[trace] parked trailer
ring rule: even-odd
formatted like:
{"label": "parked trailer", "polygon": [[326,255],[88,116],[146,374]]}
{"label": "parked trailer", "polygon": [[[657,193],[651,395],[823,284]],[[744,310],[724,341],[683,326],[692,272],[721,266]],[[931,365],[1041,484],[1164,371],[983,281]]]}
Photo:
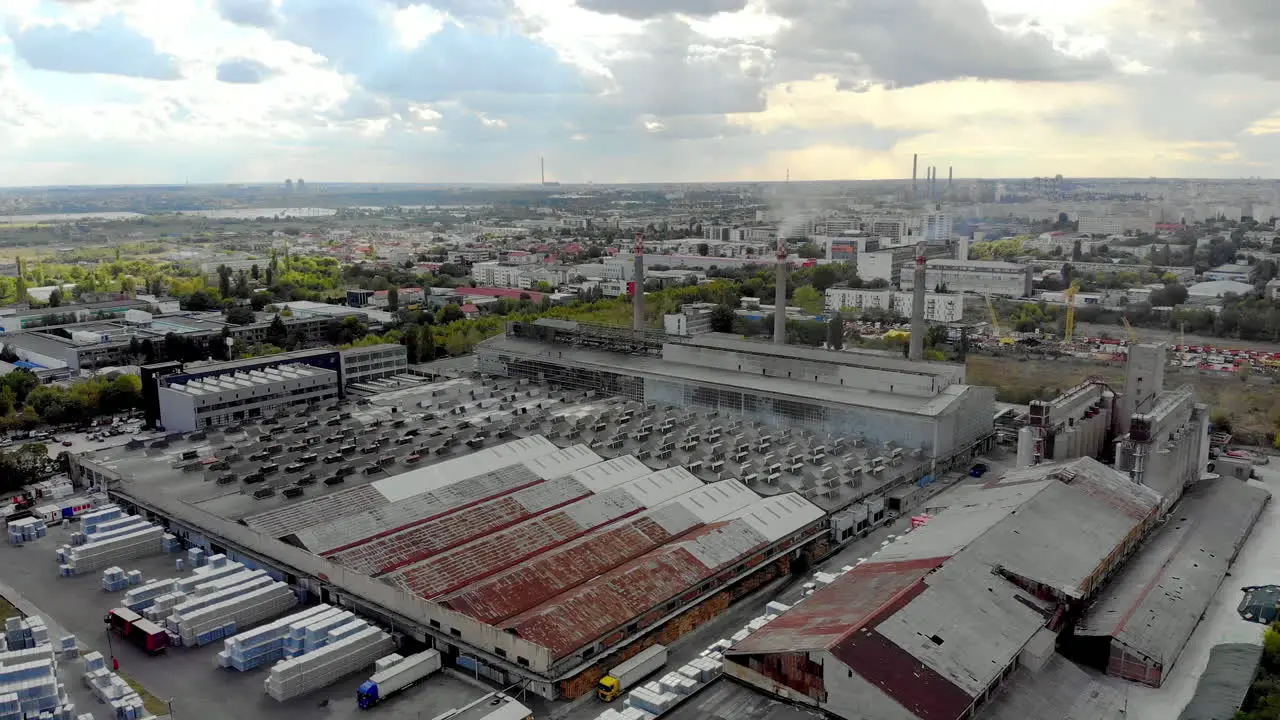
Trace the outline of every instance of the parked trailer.
{"label": "parked trailer", "polygon": [[386,669],[376,673],[357,689],[357,704],[362,709],[367,709],[384,700],[410,687],[439,670],[441,666],[441,660],[439,652],[435,650],[428,650],[406,658]]}
{"label": "parked trailer", "polygon": [[638,684],[641,680],[664,666],[667,660],[667,648],[663,645],[655,644],[611,669],[607,675],[600,680],[597,689],[598,698],[606,702],[611,702],[623,692]]}
{"label": "parked trailer", "polygon": [[109,630],[117,632],[120,636],[152,655],[162,652],[169,644],[168,634],[161,627],[126,608],[117,608],[109,611],[104,620],[109,625]]}

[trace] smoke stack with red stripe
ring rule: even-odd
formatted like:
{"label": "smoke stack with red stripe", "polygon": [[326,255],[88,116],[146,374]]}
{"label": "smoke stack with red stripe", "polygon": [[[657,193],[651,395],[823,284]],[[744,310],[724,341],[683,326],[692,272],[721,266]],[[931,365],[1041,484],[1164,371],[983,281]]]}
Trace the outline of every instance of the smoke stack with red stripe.
{"label": "smoke stack with red stripe", "polygon": [[633,329],[638,332],[645,330],[645,294],[644,289],[645,285],[644,270],[644,232],[637,233],[635,245],[633,249],[634,259],[633,275],[634,279],[633,310]]}

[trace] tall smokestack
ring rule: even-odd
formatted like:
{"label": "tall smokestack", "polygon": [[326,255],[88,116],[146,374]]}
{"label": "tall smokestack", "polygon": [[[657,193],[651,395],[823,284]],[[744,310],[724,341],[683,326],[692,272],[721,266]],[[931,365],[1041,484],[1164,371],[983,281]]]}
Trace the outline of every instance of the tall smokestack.
{"label": "tall smokestack", "polygon": [[949,190],[953,184],[954,178],[954,166],[949,166],[948,184],[947,185]]}
{"label": "tall smokestack", "polygon": [[644,232],[636,234],[636,242],[634,248],[634,264],[633,275],[634,279],[633,312],[633,329],[638,332],[642,332],[645,328],[645,312],[644,303],[645,297],[644,288],[645,284],[644,273]]}
{"label": "tall smokestack", "polygon": [[923,360],[923,353],[926,330],[924,315],[926,274],[924,253],[926,244],[920,242],[917,246],[916,266],[914,272],[914,279],[909,350],[909,360],[918,362]]}
{"label": "tall smokestack", "polygon": [[545,186],[545,157],[540,157],[540,168],[541,184]]}
{"label": "tall smokestack", "polygon": [[786,344],[786,290],[788,274],[787,259],[787,252],[784,238],[779,236],[775,285],[774,320],[774,344],[781,345]]}
{"label": "tall smokestack", "polygon": [[914,154],[913,157],[912,182],[911,189],[911,199],[914,201],[917,197],[918,158],[918,154]]}

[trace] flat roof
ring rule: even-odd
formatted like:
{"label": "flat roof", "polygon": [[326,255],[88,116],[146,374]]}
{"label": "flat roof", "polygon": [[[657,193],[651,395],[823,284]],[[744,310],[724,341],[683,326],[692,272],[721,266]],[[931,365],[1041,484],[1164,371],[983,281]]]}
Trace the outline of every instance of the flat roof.
{"label": "flat roof", "polygon": [[672,344],[716,349],[728,351],[806,360],[828,364],[889,370],[900,373],[949,378],[952,382],[960,382],[964,375],[964,369],[959,366],[939,363],[918,362],[872,353],[853,351],[835,351],[790,344],[778,345],[768,342],[746,339],[723,333],[708,333],[687,338],[669,338]]}
{"label": "flat roof", "polygon": [[1174,663],[1224,579],[1234,557],[1244,543],[1269,496],[1266,490],[1229,478],[1197,482],[1188,490],[1165,525],[1131,558],[1084,614],[1076,628],[1076,636],[1108,636],[1168,669]]}
{"label": "flat roof", "polygon": [[185,382],[173,382],[160,388],[161,391],[167,391],[196,396],[210,395],[243,389],[249,389],[306,377],[331,376],[338,377],[335,371],[294,363],[249,370],[233,371],[222,374],[191,379]]}
{"label": "flat roof", "polygon": [[855,406],[878,410],[932,417],[944,415],[957,405],[971,386],[951,384],[935,396],[924,397],[868,391],[854,388],[724,370],[673,362],[661,359],[558,346],[556,350],[548,351],[548,345],[532,340],[498,336],[485,341],[487,346],[498,350],[562,361],[566,359],[574,366],[590,366],[601,371],[630,373],[659,379],[678,380],[723,387],[728,390],[746,390],[794,398],[802,398],[807,402]]}

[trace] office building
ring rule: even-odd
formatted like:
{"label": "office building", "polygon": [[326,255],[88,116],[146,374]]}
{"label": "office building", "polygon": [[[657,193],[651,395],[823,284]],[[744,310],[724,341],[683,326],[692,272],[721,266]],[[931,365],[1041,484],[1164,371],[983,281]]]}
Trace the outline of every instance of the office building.
{"label": "office building", "polygon": [[[910,318],[912,309],[912,293],[884,289],[877,290],[840,288],[829,288],[825,294],[825,309],[828,314],[845,310],[857,312],[865,312],[869,310],[883,310],[890,311],[903,318]],[[964,308],[964,296],[960,294],[926,292],[925,299],[924,320],[935,323],[950,323],[962,320]]]}
{"label": "office building", "polygon": [[[1026,265],[994,261],[930,259],[926,264],[926,288],[931,289],[943,287],[950,293],[974,293],[1019,298],[1032,296],[1033,288],[1033,267]],[[913,267],[900,269],[900,286],[903,291],[911,291],[914,286]]]}
{"label": "office building", "polygon": [[713,303],[692,303],[681,306],[679,313],[664,315],[664,329],[669,335],[680,336],[691,336],[704,334],[712,331],[711,317],[717,306]]}
{"label": "office building", "polygon": [[341,373],[344,386],[352,385],[403,374],[408,372],[407,347],[397,344],[381,344],[362,347],[354,347],[340,351]]}
{"label": "office building", "polygon": [[158,388],[160,423],[168,432],[181,432],[239,424],[246,420],[273,416],[296,407],[331,402],[340,397],[339,373],[300,363],[288,363],[279,365],[249,369],[232,369],[216,374],[206,374],[198,378],[171,376],[162,380]]}

